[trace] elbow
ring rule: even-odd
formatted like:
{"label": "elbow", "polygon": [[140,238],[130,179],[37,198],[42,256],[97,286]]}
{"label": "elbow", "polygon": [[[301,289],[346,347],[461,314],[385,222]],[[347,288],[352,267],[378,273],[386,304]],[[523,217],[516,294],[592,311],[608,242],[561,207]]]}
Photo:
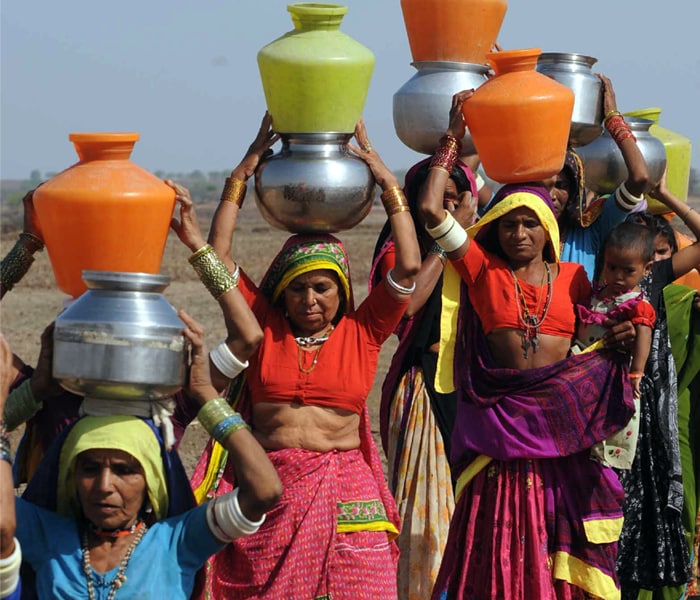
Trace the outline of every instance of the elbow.
{"label": "elbow", "polygon": [[652,185],[646,163],[638,168],[630,170],[626,183],[626,187],[628,191],[636,196],[640,196],[648,191]]}
{"label": "elbow", "polygon": [[283,493],[283,487],[281,482],[275,472],[273,480],[268,482],[266,485],[261,486],[256,490],[255,507],[260,513],[266,513],[277,505]]}

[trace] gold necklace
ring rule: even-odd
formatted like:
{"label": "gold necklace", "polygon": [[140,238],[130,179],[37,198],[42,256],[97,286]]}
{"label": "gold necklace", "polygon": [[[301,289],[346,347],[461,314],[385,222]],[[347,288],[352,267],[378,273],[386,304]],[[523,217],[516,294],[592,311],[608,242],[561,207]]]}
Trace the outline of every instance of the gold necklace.
{"label": "gold necklace", "polygon": [[[516,292],[516,299],[519,321],[522,327],[521,334],[522,339],[521,346],[523,349],[523,357],[528,359],[529,349],[532,346],[534,354],[538,351],[539,341],[539,328],[542,324],[547,316],[551,301],[552,295],[552,279],[551,270],[548,263],[545,260],[542,281],[539,287],[537,302],[534,313],[531,313],[527,304],[525,296],[517,276],[511,267],[509,267],[514,280]],[[547,293],[544,306],[541,317],[538,317],[540,310],[542,291],[546,279],[547,285]]]}

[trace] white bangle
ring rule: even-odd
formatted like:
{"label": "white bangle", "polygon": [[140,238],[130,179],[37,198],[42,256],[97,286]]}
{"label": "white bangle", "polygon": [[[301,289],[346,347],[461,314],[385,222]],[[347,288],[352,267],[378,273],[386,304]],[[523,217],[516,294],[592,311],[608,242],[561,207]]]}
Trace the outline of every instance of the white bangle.
{"label": "white bangle", "polygon": [[13,538],[14,542],[14,550],[7,558],[0,558],[0,592],[3,598],[9,595],[16,590],[20,579],[20,568],[22,561],[22,556],[20,544],[17,538]]}
{"label": "white bangle", "polygon": [[258,522],[251,521],[243,514],[238,501],[239,490],[237,486],[232,492],[216,498],[208,504],[206,512],[207,523],[213,535],[218,539],[224,542],[229,542],[240,537],[256,533],[265,520],[265,513]]}
{"label": "white bangle", "polygon": [[481,175],[477,173],[475,176],[476,187],[476,191],[478,192],[484,187],[485,183],[485,181]]}
{"label": "white bangle", "polygon": [[635,196],[628,191],[624,182],[622,182],[615,192],[615,197],[618,204],[623,210],[628,211],[632,210],[636,206],[644,199],[644,195]]}
{"label": "white bangle", "polygon": [[241,362],[232,352],[224,340],[215,348],[210,351],[209,355],[212,362],[223,375],[230,379],[234,378],[249,366],[249,361]]}
{"label": "white bangle", "polygon": [[402,294],[409,295],[413,294],[416,288],[416,284],[414,280],[411,287],[405,287],[399,284],[395,281],[391,275],[392,271],[388,271],[386,277],[387,282],[391,288]]}
{"label": "white bangle", "polygon": [[425,226],[427,232],[434,240],[438,240],[448,233],[453,228],[456,223],[456,221],[452,215],[446,210],[444,210],[445,215],[445,219],[435,227],[431,227]]}
{"label": "white bangle", "polygon": [[466,231],[458,224],[440,239],[435,241],[443,248],[443,250],[447,253],[455,251],[465,243],[468,237]]}

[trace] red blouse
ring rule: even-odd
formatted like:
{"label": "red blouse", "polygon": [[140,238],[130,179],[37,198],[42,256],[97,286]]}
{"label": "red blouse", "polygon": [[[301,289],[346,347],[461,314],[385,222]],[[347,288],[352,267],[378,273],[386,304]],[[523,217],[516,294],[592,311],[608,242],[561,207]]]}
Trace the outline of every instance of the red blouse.
{"label": "red blouse", "polygon": [[247,382],[252,402],[298,403],[332,408],[346,409],[361,414],[375,377],[381,345],[392,333],[404,314],[408,301],[398,301],[390,295],[384,284],[376,286],[356,310],[342,317],[326,342],[321,346],[316,366],[307,373],[299,368],[300,355],[305,369],[309,370],[314,352],[300,351],[283,308],[271,304],[242,271],[239,287],[257,318],[264,332],[263,340],[258,350],[249,360],[250,364],[247,370]]}
{"label": "red blouse", "polygon": [[[517,297],[513,275],[505,261],[496,255],[487,252],[477,243],[472,241],[466,254],[461,259],[451,262],[468,286],[470,299],[487,335],[496,328],[518,329],[522,328],[519,319]],[[573,337],[576,327],[576,316],[574,304],[590,296],[591,286],[583,266],[573,263],[561,262],[559,266],[559,272],[553,282],[552,297],[548,313],[539,329],[540,333],[564,337]],[[546,294],[546,283],[543,287],[519,280],[520,285],[529,307],[534,308],[538,303],[538,295]]]}

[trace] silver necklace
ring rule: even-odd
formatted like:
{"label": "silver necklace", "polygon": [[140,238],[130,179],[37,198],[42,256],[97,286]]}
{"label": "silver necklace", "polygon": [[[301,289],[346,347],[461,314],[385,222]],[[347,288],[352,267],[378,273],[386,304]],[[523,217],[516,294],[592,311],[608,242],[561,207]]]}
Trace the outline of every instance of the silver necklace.
{"label": "silver necklace", "polygon": [[[113,600],[118,589],[126,582],[127,578],[125,573],[130,559],[136,547],[143,537],[148,528],[144,522],[136,533],[124,556],[119,564],[119,568],[115,577],[111,584],[107,600]],[[88,543],[88,534],[87,529],[83,529],[81,535],[82,567],[87,579],[88,597],[92,600],[96,600],[94,585],[90,560],[90,553]]]}
{"label": "silver necklace", "polygon": [[330,327],[325,335],[317,337],[311,336],[297,336],[294,338],[296,343],[299,347],[311,347],[325,343],[329,338],[334,329],[334,325],[332,323]]}

